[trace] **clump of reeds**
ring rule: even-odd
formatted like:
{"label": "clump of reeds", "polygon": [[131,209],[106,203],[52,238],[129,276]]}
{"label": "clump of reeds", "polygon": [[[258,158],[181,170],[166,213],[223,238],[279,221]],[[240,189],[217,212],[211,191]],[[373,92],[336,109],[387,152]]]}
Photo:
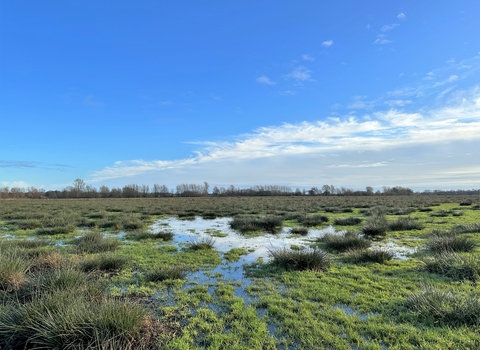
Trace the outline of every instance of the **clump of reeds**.
{"label": "clump of reeds", "polygon": [[424,228],[423,224],[417,220],[413,218],[408,216],[403,216],[405,217],[400,217],[398,218],[394,221],[389,223],[389,226],[390,230],[397,231],[416,230],[420,230]]}
{"label": "clump of reeds", "polygon": [[366,263],[370,262],[382,264],[392,259],[395,255],[394,253],[388,250],[380,249],[369,250],[365,249],[359,250],[349,250],[347,255],[347,259],[352,262],[357,263]]}
{"label": "clump of reeds", "polygon": [[214,248],[215,239],[211,237],[205,237],[197,240],[193,240],[188,242],[187,245],[188,249],[193,250],[210,250]]}
{"label": "clump of reeds", "polygon": [[32,261],[26,258],[21,249],[15,248],[6,249],[3,246],[0,250],[0,290],[9,292],[13,291],[17,291],[21,288],[28,282],[27,277],[27,273],[32,265]]}
{"label": "clump of reeds", "polygon": [[318,214],[313,214],[315,215],[307,215],[302,217],[298,219],[298,222],[304,226],[309,227],[319,226],[329,221],[329,218],[326,216]]}
{"label": "clump of reeds", "polygon": [[475,241],[459,235],[455,232],[448,232],[432,231],[429,235],[427,245],[427,249],[435,253],[450,252],[470,252],[474,250],[478,245]]}
{"label": "clump of reeds", "polygon": [[406,298],[405,305],[415,316],[420,318],[424,321],[437,325],[458,326],[478,326],[480,323],[480,300],[478,294],[471,293],[467,295],[463,295],[435,288],[427,285],[420,293],[412,294]]}
{"label": "clump of reeds", "polygon": [[456,253],[447,251],[443,251],[433,257],[426,258],[423,260],[424,264],[424,269],[429,272],[443,275],[451,278],[455,280],[469,280],[475,282],[480,279],[480,263],[479,259],[470,254],[468,255],[460,255]]}
{"label": "clump of reeds", "polygon": [[57,226],[55,227],[46,227],[37,229],[36,234],[39,235],[52,235],[65,234],[70,233],[75,231],[75,227],[73,226]]}
{"label": "clump of reeds", "polygon": [[452,229],[452,231],[459,234],[474,233],[480,233],[480,223],[472,223],[474,224],[458,225],[454,226]]}
{"label": "clump of reeds", "polygon": [[359,217],[355,217],[351,216],[352,217],[344,217],[336,218],[334,219],[334,223],[335,225],[348,226],[352,226],[360,224],[363,220],[363,219]]}
{"label": "clump of reeds", "polygon": [[297,234],[303,236],[309,235],[308,234],[308,228],[304,227],[293,227],[290,229],[290,233],[293,234]]}
{"label": "clump of reeds", "polygon": [[169,240],[173,239],[174,235],[172,232],[168,231],[161,231],[154,233],[155,232],[145,231],[136,231],[128,233],[126,237],[129,239],[138,240],[144,240],[148,239],[157,240],[169,241]]}
{"label": "clump of reeds", "polygon": [[103,237],[102,233],[98,231],[91,231],[78,238],[74,239],[73,242],[76,246],[77,251],[80,253],[97,253],[115,250],[119,248],[119,241],[116,239]]}
{"label": "clump of reeds", "polygon": [[326,234],[319,240],[324,243],[327,249],[331,250],[342,251],[361,249],[365,249],[371,246],[371,242],[364,238],[353,232],[347,232],[344,234]]}
{"label": "clump of reeds", "polygon": [[372,214],[368,219],[366,225],[362,228],[362,232],[365,237],[370,238],[378,238],[386,236],[386,233],[388,228],[388,224],[387,220],[383,214]]}
{"label": "clump of reeds", "polygon": [[232,220],[229,224],[232,229],[240,231],[241,233],[245,233],[257,231],[265,231],[270,233],[274,233],[278,232],[281,228],[283,224],[283,220],[281,217],[271,216],[258,218],[254,217],[237,217]]}
{"label": "clump of reeds", "polygon": [[206,220],[212,220],[217,218],[217,214],[212,212],[202,213],[202,218]]}
{"label": "clump of reeds", "polygon": [[306,270],[325,271],[329,268],[331,261],[328,253],[318,248],[309,248],[301,250],[295,250],[283,248],[284,249],[275,249],[269,250],[269,254],[272,259],[271,264],[282,268],[286,270]]}
{"label": "clump of reeds", "polygon": [[93,258],[86,260],[81,263],[81,269],[86,272],[97,271],[111,272],[115,271],[119,271],[127,265],[127,261],[126,257],[120,255],[109,253],[104,254],[100,254]]}

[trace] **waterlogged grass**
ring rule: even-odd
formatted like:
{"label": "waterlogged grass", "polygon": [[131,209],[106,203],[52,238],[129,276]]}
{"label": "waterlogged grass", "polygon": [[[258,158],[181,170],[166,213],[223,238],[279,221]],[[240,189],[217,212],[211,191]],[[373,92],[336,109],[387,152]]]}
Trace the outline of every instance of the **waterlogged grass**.
{"label": "waterlogged grass", "polygon": [[[480,348],[478,281],[480,248],[478,199],[435,196],[366,198],[340,197],[289,198],[196,198],[42,201],[5,201],[0,208],[0,277],[2,281],[0,311],[0,347],[10,348],[37,347],[51,348],[214,349],[471,349]],[[269,248],[282,258],[276,262],[274,256],[243,265],[248,248],[231,247],[225,250],[213,249],[214,242],[201,249],[192,248],[189,242],[180,241],[168,227],[152,236],[151,225],[156,219],[179,215],[186,219],[205,217],[213,226],[202,235],[198,230],[192,233],[195,245],[218,232],[214,217],[245,217],[260,221],[266,218],[282,218],[273,232],[283,227],[312,227],[310,233],[301,244],[288,249]],[[420,249],[418,253],[405,260],[382,258],[369,245],[374,240],[376,249],[389,242]],[[432,231],[438,236],[464,238],[470,247],[468,252],[428,248],[433,238]],[[318,243],[316,237],[307,241],[316,229],[326,227],[329,223],[351,232],[344,235],[328,236]],[[312,268],[312,253],[326,248],[331,244],[324,268]],[[365,227],[386,229],[380,234],[363,235]],[[51,229],[61,231],[63,227],[70,227],[67,233],[45,233]],[[356,254],[362,258],[353,259],[348,248],[357,247]],[[262,235],[270,230],[261,228],[253,233]],[[369,260],[365,258],[376,254],[377,258]],[[371,225],[379,217],[380,224]],[[221,234],[215,240],[221,242]]]}

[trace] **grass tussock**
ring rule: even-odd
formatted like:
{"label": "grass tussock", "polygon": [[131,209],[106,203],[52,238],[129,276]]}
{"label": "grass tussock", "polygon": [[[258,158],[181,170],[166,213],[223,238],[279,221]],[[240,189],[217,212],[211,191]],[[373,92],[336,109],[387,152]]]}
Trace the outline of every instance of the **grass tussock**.
{"label": "grass tussock", "polygon": [[135,231],[127,234],[126,236],[128,239],[139,240],[148,240],[146,239],[156,240],[169,241],[173,239],[174,235],[172,232],[168,231],[161,231],[156,233],[148,231]]}
{"label": "grass tussock", "polygon": [[152,320],[141,305],[130,302],[104,298],[93,300],[81,293],[75,293],[71,291],[60,291],[52,293],[47,293],[26,304],[18,304],[14,303],[0,310],[0,343],[7,348],[20,349],[28,348],[37,349],[69,349],[73,350],[88,349],[156,349],[154,336],[163,332],[159,323],[154,333],[151,324]]}
{"label": "grass tussock", "polygon": [[308,234],[308,228],[304,227],[293,227],[290,229],[290,233],[293,234],[297,234],[303,236],[309,235]]}
{"label": "grass tussock", "polygon": [[304,270],[325,271],[329,268],[331,261],[328,253],[318,248],[309,248],[302,250],[285,249],[273,249],[268,251],[271,258],[271,264],[279,267],[288,271],[293,270]]}
{"label": "grass tussock", "polygon": [[441,252],[433,257],[426,258],[423,260],[424,264],[424,269],[429,272],[446,276],[456,280],[469,280],[475,282],[480,279],[480,263],[479,259],[471,254],[467,255],[462,255],[452,252],[448,252]]}
{"label": "grass tussock", "polygon": [[474,240],[464,237],[460,236],[454,232],[446,232],[434,231],[428,236],[427,249],[433,253],[454,252],[470,252],[474,250],[478,245]]}
{"label": "grass tussock", "polygon": [[313,215],[309,215],[298,218],[298,222],[304,226],[308,227],[312,227],[319,226],[329,221],[329,217],[322,215],[317,214]]}
{"label": "grass tussock", "polygon": [[474,233],[480,233],[480,223],[472,223],[474,224],[461,225],[457,225],[453,227],[452,231],[459,234]]}
{"label": "grass tussock", "polygon": [[399,231],[416,230],[420,230],[424,228],[425,227],[422,223],[417,220],[413,218],[408,216],[403,216],[405,217],[400,217],[398,218],[394,221],[389,223],[389,229],[393,231]]}
{"label": "grass tussock", "polygon": [[353,232],[348,232],[344,234],[326,234],[319,240],[324,243],[326,248],[329,250],[342,251],[362,249],[370,248],[371,242],[364,238]]}
{"label": "grass tussock", "polygon": [[231,228],[240,232],[245,233],[257,231],[265,231],[271,233],[277,233],[281,228],[283,224],[283,219],[280,217],[270,216],[258,218],[254,217],[237,217],[233,219],[230,223]]}
{"label": "grass tussock", "polygon": [[82,253],[98,253],[102,252],[113,251],[119,248],[120,243],[117,239],[109,238],[104,238],[101,232],[97,231],[93,231],[87,233],[73,241],[76,246],[77,252]]}
{"label": "grass tussock", "polygon": [[385,237],[388,229],[388,224],[387,220],[383,214],[375,214],[370,216],[366,224],[362,229],[363,235],[367,238],[380,238]]}
{"label": "grass tussock", "polygon": [[54,227],[46,227],[38,229],[35,233],[38,235],[54,235],[65,234],[70,233],[75,231],[75,226],[58,226]]}
{"label": "grass tussock", "polygon": [[356,263],[378,263],[382,264],[393,259],[394,253],[390,251],[381,249],[368,250],[366,249],[364,250],[352,250],[348,251],[347,256],[347,260]]}
{"label": "grass tussock", "polygon": [[10,292],[19,290],[28,283],[27,273],[32,266],[32,261],[26,258],[24,252],[20,249],[4,249],[0,249],[0,290]]}
{"label": "grass tussock", "polygon": [[197,240],[193,240],[187,243],[187,246],[189,250],[195,250],[193,251],[200,250],[210,250],[214,249],[214,247],[215,239],[211,237],[205,237]]}
{"label": "grass tussock", "polygon": [[443,290],[428,286],[421,292],[408,296],[405,302],[406,306],[414,316],[429,324],[444,326],[478,326],[480,323],[480,299],[478,295],[471,293],[467,295],[463,295]]}
{"label": "grass tussock", "polygon": [[82,270],[85,272],[99,271],[110,272],[118,271],[122,269],[127,265],[127,261],[126,257],[112,253],[104,253],[106,254],[101,254],[91,259],[82,262],[81,265]]}
{"label": "grass tussock", "polygon": [[336,218],[334,219],[334,223],[335,225],[346,226],[354,226],[360,224],[363,220],[362,218],[356,217],[350,216],[352,217]]}

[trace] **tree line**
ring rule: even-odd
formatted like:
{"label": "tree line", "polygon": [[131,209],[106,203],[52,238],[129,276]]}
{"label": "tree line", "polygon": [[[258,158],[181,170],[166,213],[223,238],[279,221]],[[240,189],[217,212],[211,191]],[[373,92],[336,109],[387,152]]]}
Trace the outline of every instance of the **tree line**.
{"label": "tree line", "polygon": [[410,188],[399,186],[389,187],[385,186],[380,190],[375,190],[368,185],[364,190],[355,190],[343,187],[336,187],[332,185],[314,186],[307,190],[298,188],[294,190],[290,186],[276,185],[255,185],[248,188],[240,188],[233,185],[226,187],[212,187],[206,182],[199,184],[180,184],[170,190],[166,185],[153,184],[154,186],[133,184],[126,185],[121,188],[102,186],[98,188],[88,185],[81,179],[75,179],[72,186],[68,186],[62,190],[51,190],[47,191],[33,187],[24,188],[16,187],[10,188],[6,187],[0,188],[0,199],[7,199],[30,198],[34,199],[45,198],[145,198],[168,197],[196,197],[207,196],[211,197],[246,196],[375,196],[420,195],[465,195],[480,194],[480,189],[464,190],[426,190],[422,192],[415,192]]}

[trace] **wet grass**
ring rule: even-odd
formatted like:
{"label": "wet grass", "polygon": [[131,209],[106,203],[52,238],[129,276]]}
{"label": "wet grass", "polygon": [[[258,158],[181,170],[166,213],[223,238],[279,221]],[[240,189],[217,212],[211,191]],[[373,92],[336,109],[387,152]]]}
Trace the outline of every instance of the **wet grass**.
{"label": "wet grass", "polygon": [[[306,197],[302,198],[201,198],[39,201],[4,201],[0,207],[0,270],[3,281],[9,281],[8,273],[15,270],[15,261],[23,264],[14,278],[0,289],[0,347],[5,348],[43,348],[196,349],[218,348],[239,349],[351,349],[418,349],[480,348],[478,329],[478,256],[479,248],[477,200],[470,205],[458,205],[464,200],[458,197],[414,196],[401,198]],[[215,249],[190,249],[188,242],[178,243],[176,236],[169,240],[144,234],[156,218],[186,213],[186,218],[207,217],[213,212],[218,217],[279,217],[285,220],[279,227],[307,227],[300,223],[306,217],[322,216],[327,211],[328,220],[310,227],[323,228],[331,222],[337,225],[354,217],[364,220],[349,227],[355,239],[362,238],[362,230],[374,216],[383,216],[388,224],[383,235],[369,235],[380,246],[387,241],[418,248],[421,253],[404,260],[349,260],[350,252],[342,247],[329,250],[327,267],[313,268],[312,249],[285,249],[285,258],[277,265],[273,256],[244,265],[246,277],[230,278],[228,274],[243,273],[241,260],[248,251],[244,248],[230,247],[224,253]],[[439,236],[461,237],[474,244],[469,253],[428,249],[432,230]],[[421,229],[394,229],[388,225],[407,215],[425,226]],[[68,226],[82,229],[56,234],[38,235],[37,230]],[[129,220],[142,222],[141,228],[124,233],[122,225]],[[326,242],[313,242],[305,238],[305,247],[311,243],[326,249]],[[182,275],[170,270],[178,266],[186,268]],[[372,254],[370,249],[357,249],[356,254]],[[429,216],[435,212],[446,212],[448,216]],[[297,252],[308,252],[304,256],[291,259]],[[20,228],[19,222],[35,224]],[[98,242],[102,249],[89,249]],[[264,229],[254,234],[265,234]]]}

